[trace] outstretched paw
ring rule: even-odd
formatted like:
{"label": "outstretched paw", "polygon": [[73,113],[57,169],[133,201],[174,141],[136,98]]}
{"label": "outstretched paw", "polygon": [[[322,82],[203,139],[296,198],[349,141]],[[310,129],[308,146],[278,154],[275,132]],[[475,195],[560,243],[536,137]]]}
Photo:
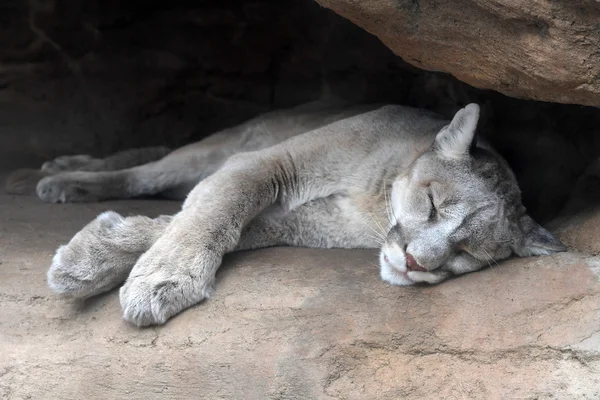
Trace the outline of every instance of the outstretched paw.
{"label": "outstretched paw", "polygon": [[[111,289],[124,281],[139,256],[142,252],[131,251],[131,244],[136,238],[134,232],[127,237],[128,243],[122,244],[123,240],[119,240],[123,232],[126,219],[114,212],[106,212],[100,215],[75,235],[67,245],[60,246],[56,252],[49,270],[47,274],[48,284],[52,291],[67,297],[86,298]],[[130,230],[136,229],[132,226]]]}
{"label": "outstretched paw", "polygon": [[191,276],[181,275],[169,276],[159,273],[146,276],[140,276],[128,279],[126,283],[120,290],[120,298],[124,319],[138,326],[145,326],[159,324],[163,324],[171,317],[206,298],[209,294],[207,290],[203,288],[204,284]]}
{"label": "outstretched paw", "polygon": [[124,319],[138,326],[145,326],[165,323],[169,318],[209,297],[214,280],[215,266],[198,256],[196,247],[191,242],[188,246],[178,241],[172,242],[161,238],[154,246],[139,259],[126,282],[120,290],[120,298]]}
{"label": "outstretched paw", "polygon": [[72,173],[65,173],[46,177],[39,181],[36,188],[36,193],[41,200],[48,203],[92,202],[98,201],[99,197],[95,195],[75,178]]}

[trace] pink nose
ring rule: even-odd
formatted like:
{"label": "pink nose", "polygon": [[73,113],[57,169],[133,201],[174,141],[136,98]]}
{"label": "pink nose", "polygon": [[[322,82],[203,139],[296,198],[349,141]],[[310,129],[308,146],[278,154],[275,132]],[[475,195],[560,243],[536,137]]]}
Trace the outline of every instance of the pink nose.
{"label": "pink nose", "polygon": [[411,254],[407,252],[405,256],[406,258],[407,269],[413,271],[419,271],[426,272],[427,270],[419,265]]}

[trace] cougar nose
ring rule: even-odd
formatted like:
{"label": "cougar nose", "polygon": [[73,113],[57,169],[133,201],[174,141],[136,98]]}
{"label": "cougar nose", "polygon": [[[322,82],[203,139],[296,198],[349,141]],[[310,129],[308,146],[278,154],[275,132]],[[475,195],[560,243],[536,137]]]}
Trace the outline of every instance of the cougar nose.
{"label": "cougar nose", "polygon": [[421,271],[426,272],[427,270],[419,265],[411,254],[407,252],[405,255],[407,267],[408,270],[413,271]]}

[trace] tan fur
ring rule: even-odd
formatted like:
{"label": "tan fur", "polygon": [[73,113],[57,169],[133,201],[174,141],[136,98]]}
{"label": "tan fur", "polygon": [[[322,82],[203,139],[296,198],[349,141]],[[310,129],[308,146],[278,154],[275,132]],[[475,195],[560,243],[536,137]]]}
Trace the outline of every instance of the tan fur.
{"label": "tan fur", "polygon": [[458,112],[451,122],[428,112],[400,106],[371,106],[349,107],[318,102],[292,109],[271,113],[219,133],[199,143],[181,149],[157,161],[119,171],[88,172],[77,171],[46,177],[37,186],[38,195],[46,201],[84,201],[170,192],[186,199],[179,213],[153,220],[145,217],[124,218],[112,212],[102,214],[57,251],[48,274],[48,283],[55,292],[81,298],[111,289],[127,278],[119,293],[125,319],[139,326],[164,323],[172,316],[210,296],[223,255],[231,251],[279,245],[354,248],[380,248],[381,278],[393,284],[438,283],[454,275],[469,273],[514,254],[522,256],[546,254],[564,250],[564,246],[525,213],[517,183],[507,164],[486,143],[475,144],[474,137],[480,108],[473,104]]}

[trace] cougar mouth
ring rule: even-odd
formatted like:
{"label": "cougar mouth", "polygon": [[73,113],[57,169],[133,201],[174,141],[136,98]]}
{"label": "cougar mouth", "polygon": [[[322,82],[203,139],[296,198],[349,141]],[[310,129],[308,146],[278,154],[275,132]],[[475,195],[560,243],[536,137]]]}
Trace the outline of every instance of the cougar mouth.
{"label": "cougar mouth", "polygon": [[416,271],[427,272],[427,269],[419,265],[411,254],[407,253],[405,253],[406,261],[406,266],[408,271]]}
{"label": "cougar mouth", "polygon": [[416,283],[416,281],[415,281],[408,276],[408,272],[412,271],[411,270],[407,268],[409,267],[402,268],[396,265],[390,261],[388,257],[384,254],[383,257],[383,261],[386,265],[390,267],[391,271],[396,275],[411,283]]}

